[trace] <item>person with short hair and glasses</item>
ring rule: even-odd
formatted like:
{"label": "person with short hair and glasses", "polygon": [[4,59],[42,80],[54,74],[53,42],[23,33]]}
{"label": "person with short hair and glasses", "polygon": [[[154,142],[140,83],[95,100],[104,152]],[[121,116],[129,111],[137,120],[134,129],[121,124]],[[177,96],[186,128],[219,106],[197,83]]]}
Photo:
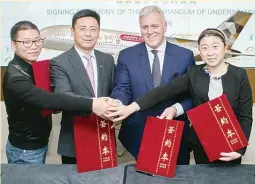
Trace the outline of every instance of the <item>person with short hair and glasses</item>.
{"label": "person with short hair and glasses", "polygon": [[41,109],[49,109],[58,111],[63,110],[73,112],[84,112],[91,113],[91,110],[98,115],[103,114],[107,104],[107,98],[101,98],[95,99],[80,97],[73,97],[69,95],[61,94],[56,94],[48,92],[42,89],[37,88],[33,76],[32,63],[36,61],[42,49],[43,40],[36,25],[28,21],[20,21],[13,26],[11,30],[11,42],[12,48],[15,52],[13,60],[9,63],[3,79],[3,92],[8,118],[7,116],[9,127],[9,134],[6,148],[6,152],[8,163],[23,164],[40,164],[45,163],[45,159],[48,146],[48,142],[52,125],[51,116],[45,117],[41,117]]}

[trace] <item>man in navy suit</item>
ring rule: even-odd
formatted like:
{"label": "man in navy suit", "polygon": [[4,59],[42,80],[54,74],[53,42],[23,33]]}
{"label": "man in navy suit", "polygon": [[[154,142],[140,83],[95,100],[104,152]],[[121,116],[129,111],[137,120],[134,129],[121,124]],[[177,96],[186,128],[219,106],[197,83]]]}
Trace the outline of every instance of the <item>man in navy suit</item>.
{"label": "man in navy suit", "polygon": [[[189,66],[194,65],[194,58],[193,53],[189,50],[167,42],[165,35],[167,28],[167,26],[164,15],[161,9],[156,6],[147,6],[141,10],[139,17],[141,33],[145,43],[141,43],[132,47],[122,50],[119,55],[116,70],[114,88],[111,95],[112,98],[124,105],[128,105],[142,96],[149,91],[158,86],[172,81],[173,79],[186,73]],[[137,112],[122,122],[122,124],[119,135],[119,139],[123,145],[131,154],[136,160],[138,155],[140,145],[147,116],[160,116],[165,109],[172,115],[168,117],[169,119],[178,118],[184,119],[183,113],[192,107],[192,102],[187,94],[183,94],[178,98],[173,101],[169,101],[154,108],[143,112]],[[178,164],[189,164],[189,158],[190,150],[189,150],[185,139],[188,129],[188,123],[186,123],[186,127],[184,131],[180,150],[178,160]]]}

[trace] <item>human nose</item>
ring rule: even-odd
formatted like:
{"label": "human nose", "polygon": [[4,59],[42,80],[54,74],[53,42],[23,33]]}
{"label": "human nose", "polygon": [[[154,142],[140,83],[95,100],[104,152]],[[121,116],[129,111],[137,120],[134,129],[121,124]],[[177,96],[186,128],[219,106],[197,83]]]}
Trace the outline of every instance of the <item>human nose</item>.
{"label": "human nose", "polygon": [[153,28],[152,27],[148,27],[148,34],[152,34],[153,32]]}
{"label": "human nose", "polygon": [[207,54],[209,56],[210,56],[214,54],[213,50],[209,48]]}
{"label": "human nose", "polygon": [[91,31],[90,30],[86,30],[85,33],[86,36],[91,36]]}

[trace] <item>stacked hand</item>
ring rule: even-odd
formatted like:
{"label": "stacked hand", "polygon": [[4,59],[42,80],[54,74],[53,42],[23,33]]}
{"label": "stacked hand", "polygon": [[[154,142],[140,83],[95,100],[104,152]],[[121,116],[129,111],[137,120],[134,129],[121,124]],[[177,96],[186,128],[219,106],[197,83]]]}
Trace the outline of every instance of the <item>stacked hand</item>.
{"label": "stacked hand", "polygon": [[[102,97],[93,100],[93,112],[99,116],[105,119],[107,119],[113,122],[114,123],[112,127],[112,128],[118,125],[122,122],[122,120],[126,118],[137,110],[137,104],[135,103],[133,103],[127,106],[123,105],[120,101],[106,97]],[[175,107],[171,106],[171,107],[165,109],[164,111],[159,118],[162,119],[164,118],[169,119],[173,119],[175,116],[177,111]]]}
{"label": "stacked hand", "polygon": [[111,98],[107,97],[100,97],[102,98],[97,98],[93,99],[92,110],[95,114],[105,119],[106,119],[105,114],[106,114],[106,110],[108,106],[108,100]]}
{"label": "stacked hand", "polygon": [[112,128],[118,125],[123,121],[120,121],[124,119],[132,113],[136,111],[136,109],[132,104],[128,106],[122,105],[120,101],[112,99],[108,97],[100,97],[102,98],[97,98],[93,100],[93,102],[92,111],[97,115],[105,119],[107,119],[113,122],[114,123],[111,128]]}
{"label": "stacked hand", "polygon": [[113,106],[113,105],[107,108],[108,112],[108,114],[106,116],[107,118],[112,120],[114,124],[113,123],[112,129],[115,126],[119,125],[123,119],[127,118],[128,116],[136,111],[136,105],[133,103],[127,106],[120,104],[117,106]]}

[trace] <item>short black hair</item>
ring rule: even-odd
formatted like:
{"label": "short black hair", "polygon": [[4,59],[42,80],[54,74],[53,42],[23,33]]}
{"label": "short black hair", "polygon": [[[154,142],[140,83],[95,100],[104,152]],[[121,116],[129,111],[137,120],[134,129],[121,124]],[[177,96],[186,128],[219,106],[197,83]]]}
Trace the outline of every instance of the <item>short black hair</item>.
{"label": "short black hair", "polygon": [[72,19],[72,25],[73,29],[77,20],[78,19],[84,17],[92,17],[96,19],[98,23],[98,24],[100,28],[100,15],[96,12],[92,10],[88,9],[83,9],[75,13]]}
{"label": "short black hair", "polygon": [[26,21],[27,20],[23,21],[20,21],[15,24],[11,29],[10,34],[11,40],[14,41],[17,39],[17,33],[22,30],[37,30],[39,33],[40,35],[40,32],[37,26],[31,22],[30,21]]}

